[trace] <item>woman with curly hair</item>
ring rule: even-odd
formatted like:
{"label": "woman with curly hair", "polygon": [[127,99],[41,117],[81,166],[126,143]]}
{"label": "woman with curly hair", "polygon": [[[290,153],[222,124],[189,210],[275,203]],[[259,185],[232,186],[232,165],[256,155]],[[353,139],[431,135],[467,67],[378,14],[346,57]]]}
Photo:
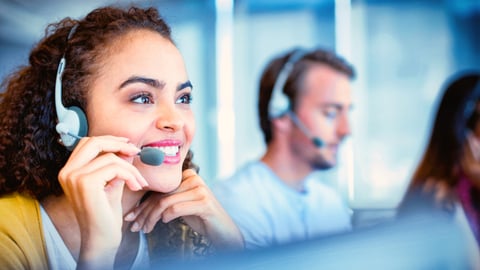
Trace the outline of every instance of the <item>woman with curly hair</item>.
{"label": "woman with curly hair", "polygon": [[[45,36],[30,53],[29,64],[14,72],[3,84],[0,102],[0,263],[4,269],[147,269],[151,260],[192,257],[209,253],[218,248],[233,250],[243,248],[243,239],[238,229],[198,174],[189,149],[195,132],[195,121],[190,105],[192,98],[192,85],[188,78],[183,59],[171,38],[170,28],[154,8],[121,8],[109,6],[94,10],[81,20],[66,18],[48,27]],[[160,194],[162,199],[154,211],[161,211],[162,219],[158,224],[139,227],[133,212],[149,194]],[[142,149],[152,149],[163,151],[162,165],[150,165],[138,155]]]}

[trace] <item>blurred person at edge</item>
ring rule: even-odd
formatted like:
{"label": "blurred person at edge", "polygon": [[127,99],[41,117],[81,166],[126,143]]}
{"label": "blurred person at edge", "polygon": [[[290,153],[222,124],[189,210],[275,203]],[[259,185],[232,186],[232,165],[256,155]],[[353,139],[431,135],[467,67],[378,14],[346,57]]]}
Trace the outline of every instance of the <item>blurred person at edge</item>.
{"label": "blurred person at edge", "polygon": [[420,214],[437,214],[451,216],[455,222],[464,228],[466,235],[466,241],[471,244],[472,253],[476,259],[478,268],[479,245],[480,241],[479,231],[480,221],[480,71],[464,71],[452,75],[444,84],[444,89],[439,101],[429,139],[422,157],[414,172],[411,182],[402,201],[399,206],[397,216],[403,218]]}

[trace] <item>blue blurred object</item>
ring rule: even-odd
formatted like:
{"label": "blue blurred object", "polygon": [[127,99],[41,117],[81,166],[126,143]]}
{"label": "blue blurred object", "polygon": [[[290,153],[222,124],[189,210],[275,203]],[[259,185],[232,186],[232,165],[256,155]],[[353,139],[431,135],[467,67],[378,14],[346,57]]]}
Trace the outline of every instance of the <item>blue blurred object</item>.
{"label": "blue blurred object", "polygon": [[[410,218],[375,226],[353,232],[310,241],[275,247],[263,250],[251,251],[234,254],[221,254],[202,261],[175,263],[171,265],[173,269],[235,269],[343,269],[410,269],[472,269],[469,260],[467,246],[463,240],[464,236],[458,227],[454,226],[450,219],[445,216],[424,214],[410,217]],[[165,267],[165,262],[161,262],[158,266]]]}

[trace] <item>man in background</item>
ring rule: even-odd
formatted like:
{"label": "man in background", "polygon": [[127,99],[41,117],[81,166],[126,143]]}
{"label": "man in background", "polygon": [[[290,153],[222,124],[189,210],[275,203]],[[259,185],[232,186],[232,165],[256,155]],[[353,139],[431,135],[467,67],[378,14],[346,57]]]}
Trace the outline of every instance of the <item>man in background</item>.
{"label": "man in background", "polygon": [[214,193],[242,231],[247,249],[255,249],[318,237],[351,230],[351,211],[338,193],[332,188],[314,177],[314,171],[330,169],[336,165],[339,147],[344,138],[350,134],[349,113],[352,107],[351,92],[351,81],[354,77],[353,67],[341,58],[330,51],[319,49],[309,51],[295,49],[271,60],[264,70],[260,82],[258,110],[260,123],[267,149],[260,160],[250,162],[229,178],[218,182],[213,188]]}

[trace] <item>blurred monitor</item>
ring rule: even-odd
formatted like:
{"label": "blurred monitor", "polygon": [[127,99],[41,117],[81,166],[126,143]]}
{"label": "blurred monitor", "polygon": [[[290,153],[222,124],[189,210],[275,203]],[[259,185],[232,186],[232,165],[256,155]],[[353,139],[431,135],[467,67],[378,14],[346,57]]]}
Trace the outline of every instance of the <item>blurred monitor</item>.
{"label": "blurred monitor", "polygon": [[[191,262],[180,262],[174,263],[166,268],[173,269],[292,269],[296,270],[305,269],[395,269],[403,270],[408,269],[473,269],[468,257],[468,249],[461,230],[445,217],[429,215],[420,215],[411,218],[364,228],[346,234],[342,234],[286,245],[273,247],[261,250],[226,254],[221,253],[207,259]],[[165,262],[159,262],[153,268],[166,267]]]}

